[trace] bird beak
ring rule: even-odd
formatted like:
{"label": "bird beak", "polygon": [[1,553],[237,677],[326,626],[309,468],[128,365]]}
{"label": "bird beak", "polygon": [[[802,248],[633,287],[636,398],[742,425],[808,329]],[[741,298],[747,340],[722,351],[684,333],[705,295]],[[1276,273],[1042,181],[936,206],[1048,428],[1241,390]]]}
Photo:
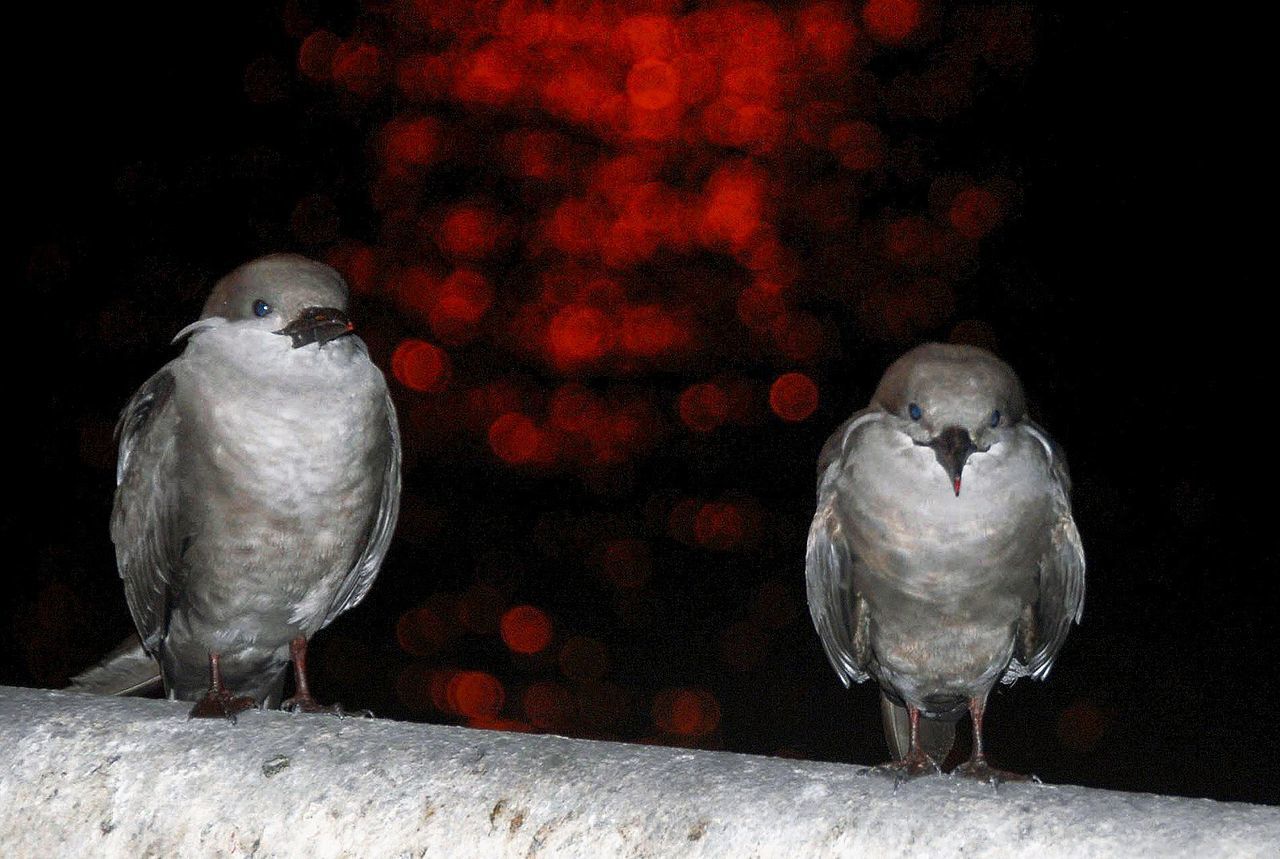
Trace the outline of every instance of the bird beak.
{"label": "bird beak", "polygon": [[951,480],[956,497],[960,495],[962,471],[969,456],[977,450],[968,431],[962,427],[952,426],[947,428],[925,445],[932,448],[938,461]]}
{"label": "bird beak", "polygon": [[293,348],[298,348],[314,342],[320,345],[351,333],[355,328],[343,311],[335,308],[323,307],[309,307],[303,309],[296,318],[283,328],[273,333],[290,336]]}

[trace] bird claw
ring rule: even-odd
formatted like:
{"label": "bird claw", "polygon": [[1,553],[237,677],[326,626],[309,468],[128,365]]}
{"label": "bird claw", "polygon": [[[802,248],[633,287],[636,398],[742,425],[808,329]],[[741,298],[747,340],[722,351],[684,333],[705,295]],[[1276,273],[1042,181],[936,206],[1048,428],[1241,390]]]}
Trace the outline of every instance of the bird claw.
{"label": "bird claw", "polygon": [[971,759],[953,770],[953,775],[985,782],[998,789],[1000,785],[1006,782],[1023,782],[1032,781],[1039,782],[1038,778],[995,768],[991,766],[984,760],[975,760]]}
{"label": "bird claw", "polygon": [[317,703],[308,693],[294,696],[282,702],[281,709],[290,712],[321,713],[334,715],[341,719],[348,715],[340,703],[329,706]]}
{"label": "bird claw", "polygon": [[942,771],[938,763],[925,753],[909,754],[901,760],[892,761],[875,767],[875,771],[893,776],[895,792],[902,783],[923,776],[940,775]]}
{"label": "bird claw", "polygon": [[236,714],[250,709],[257,708],[257,703],[252,697],[235,696],[224,689],[210,689],[203,698],[196,702],[188,715],[188,719],[199,718],[225,718],[234,724],[237,720]]}

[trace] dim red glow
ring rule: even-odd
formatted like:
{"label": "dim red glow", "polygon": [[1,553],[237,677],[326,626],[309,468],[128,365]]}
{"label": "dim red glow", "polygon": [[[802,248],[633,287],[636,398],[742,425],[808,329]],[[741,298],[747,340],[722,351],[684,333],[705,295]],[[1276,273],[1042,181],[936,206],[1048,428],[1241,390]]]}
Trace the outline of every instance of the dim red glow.
{"label": "dim red glow", "polygon": [[423,606],[404,613],[397,622],[396,631],[397,641],[404,652],[419,656],[431,656],[445,647],[451,636],[451,624],[439,611]]}
{"label": "dim red glow", "polygon": [[353,292],[357,294],[367,295],[375,291],[378,269],[375,254],[371,248],[361,245],[348,244],[338,246],[326,256],[326,262],[341,273]]}
{"label": "dim red glow", "polygon": [[448,678],[446,692],[447,710],[471,719],[497,718],[505,702],[505,691],[500,681],[491,674],[480,671],[461,671]]}
{"label": "dim red glow", "polygon": [[302,74],[316,81],[323,81],[331,78],[334,58],[342,41],[337,35],[325,30],[317,30],[308,35],[301,43],[298,58],[298,67]]}
{"label": "dim red glow", "polygon": [[847,19],[841,6],[831,2],[819,2],[800,10],[797,19],[797,26],[800,48],[811,57],[816,58],[822,71],[827,74],[836,74],[850,61],[857,38],[857,28]]}
{"label": "dim red glow", "polygon": [[597,360],[605,355],[612,347],[613,333],[609,319],[603,311],[593,306],[582,304],[571,304],[558,312],[552,319],[547,331],[547,345],[552,357],[558,364],[569,365]]}
{"label": "dim red glow", "polygon": [[779,376],[770,387],[769,398],[771,410],[785,421],[796,422],[805,420],[816,410],[819,399],[818,387],[806,374],[795,372]]}
{"label": "dim red glow", "polygon": [[552,396],[549,412],[550,421],[555,426],[570,433],[587,434],[599,433],[606,418],[606,412],[603,402],[589,389],[578,383],[567,383],[556,390]]}
{"label": "dim red glow", "polygon": [[711,242],[722,240],[734,244],[745,242],[760,226],[763,213],[764,180],[756,169],[746,164],[737,164],[719,168],[712,176],[708,184],[702,220],[703,230]]}
{"label": "dim red glow", "polygon": [[742,511],[734,504],[727,502],[710,502],[704,504],[698,509],[694,521],[694,534],[698,543],[704,547],[719,550],[728,550],[736,548],[745,538],[746,524]]}
{"label": "dim red glow", "polygon": [[523,72],[515,60],[516,53],[506,44],[496,42],[482,48],[472,55],[464,65],[455,85],[455,92],[461,100],[497,106],[510,101],[520,89],[523,79]]}
{"label": "dim red glow", "polygon": [[707,735],[718,728],[721,717],[721,708],[715,696],[707,690],[699,688],[666,689],[655,696],[652,713],[655,726],[664,733],[698,737]]}
{"label": "dim red glow", "polygon": [[604,644],[597,639],[583,636],[577,636],[569,639],[562,647],[558,657],[558,664],[562,673],[567,677],[574,680],[590,680],[599,679],[607,672],[609,665],[608,654]]}
{"label": "dim red glow", "polygon": [[999,222],[1002,212],[999,198],[992,192],[980,187],[972,187],[963,190],[955,196],[948,211],[948,219],[957,232],[969,239],[978,239],[989,233]]}
{"label": "dim red glow", "polygon": [[493,298],[493,290],[486,278],[474,271],[461,269],[454,272],[439,285],[428,313],[428,318],[434,333],[442,340],[450,344],[463,343],[474,334],[473,327],[479,322],[491,305]]}
{"label": "dim red glow", "polygon": [[552,633],[552,624],[550,619],[542,610],[530,605],[520,605],[507,610],[502,616],[500,623],[500,633],[505,644],[515,653],[530,654],[541,652],[550,644]]}
{"label": "dim red glow", "polygon": [[509,412],[498,417],[489,427],[488,436],[490,447],[499,458],[511,464],[519,464],[531,462],[538,455],[542,433],[530,418],[518,412]]}
{"label": "dim red glow", "polygon": [[814,315],[801,311],[787,311],[773,318],[770,323],[770,331],[778,351],[788,359],[795,362],[809,362],[818,357],[824,346],[825,337],[820,323]]}
{"label": "dim red glow", "polygon": [[601,563],[604,574],[619,588],[634,589],[642,587],[649,579],[652,573],[652,560],[648,545],[645,541],[637,539],[617,539],[606,544],[601,555]]}
{"label": "dim red glow", "polygon": [[387,126],[385,133],[387,159],[394,163],[403,165],[424,166],[429,164],[435,159],[439,147],[440,123],[432,117],[418,117],[410,119],[402,119],[394,121]]}
{"label": "dim red glow", "polygon": [[872,170],[880,166],[884,159],[886,144],[883,135],[877,127],[865,121],[855,120],[837,125],[831,130],[828,145],[844,167],[854,171],[864,172]]}
{"label": "dim red glow", "polygon": [[729,402],[723,390],[713,383],[699,383],[689,387],[680,396],[678,406],[681,421],[695,432],[708,433],[714,430],[724,422],[728,414]]}
{"label": "dim red glow", "polygon": [[906,40],[917,28],[921,21],[921,6],[919,0],[868,0],[862,11],[862,19],[868,30],[877,41],[887,45],[896,45]]}
{"label": "dim red glow", "polygon": [[759,330],[771,328],[774,319],[785,313],[786,305],[779,291],[766,288],[758,284],[753,284],[740,293],[736,306],[738,318],[748,327]]}
{"label": "dim red glow", "polygon": [[442,250],[451,255],[467,258],[482,258],[493,250],[498,229],[495,217],[489,209],[477,204],[461,204],[450,209],[442,222],[439,235],[439,243]]}
{"label": "dim red glow", "polygon": [[1058,721],[1057,732],[1060,740],[1065,747],[1079,754],[1087,753],[1096,748],[1106,731],[1108,719],[1102,710],[1091,701],[1082,699],[1074,702],[1062,711]]}
{"label": "dim red glow", "polygon": [[503,598],[496,588],[485,584],[474,584],[459,599],[457,610],[459,621],[470,632],[482,635],[488,635],[498,632],[500,616],[503,604]]}
{"label": "dim red glow", "polygon": [[381,89],[385,81],[385,59],[382,50],[374,45],[366,43],[342,43],[334,51],[332,66],[332,77],[335,83],[352,94],[363,97],[371,97]]}
{"label": "dim red glow", "polygon": [[660,110],[674,104],[678,97],[680,85],[679,74],[670,63],[655,59],[644,59],[633,65],[627,75],[626,88],[628,96],[634,105],[645,110],[652,111]]}
{"label": "dim red glow", "polygon": [[522,709],[529,720],[537,729],[545,731],[564,731],[573,724],[575,713],[575,706],[573,698],[567,688],[561,684],[548,681],[540,681],[530,685],[522,697]]}
{"label": "dim red glow", "polygon": [[450,366],[447,354],[437,347],[425,341],[416,339],[408,339],[401,342],[394,351],[391,360],[392,374],[399,382],[410,389],[425,393],[438,392],[448,385]]}

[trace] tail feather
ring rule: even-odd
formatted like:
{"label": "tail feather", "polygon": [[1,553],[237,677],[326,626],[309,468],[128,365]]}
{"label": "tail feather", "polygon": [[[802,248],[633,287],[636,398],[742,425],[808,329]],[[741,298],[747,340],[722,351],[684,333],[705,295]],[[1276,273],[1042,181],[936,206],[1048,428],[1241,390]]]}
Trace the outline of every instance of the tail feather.
{"label": "tail feather", "polygon": [[125,696],[144,696],[164,691],[158,663],[144,650],[138,636],[129,637],[97,664],[72,678],[68,689],[106,695]]}
{"label": "tail feather", "polygon": [[[903,760],[910,749],[910,718],[906,708],[893,702],[881,691],[881,708],[886,740],[895,760]],[[919,722],[920,742],[924,751],[941,766],[951,751],[955,740],[956,726],[954,721],[941,721],[922,717]]]}

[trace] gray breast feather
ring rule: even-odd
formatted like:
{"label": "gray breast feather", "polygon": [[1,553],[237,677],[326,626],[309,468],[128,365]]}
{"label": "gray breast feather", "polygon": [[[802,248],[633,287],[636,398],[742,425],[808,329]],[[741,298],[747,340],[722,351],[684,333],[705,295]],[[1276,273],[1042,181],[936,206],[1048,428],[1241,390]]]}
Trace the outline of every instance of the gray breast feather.
{"label": "gray breast feather", "polygon": [[374,580],[391,542],[398,516],[401,481],[401,446],[394,404],[388,392],[384,400],[389,446],[378,511],[364,550],[344,580],[322,624],[326,626],[340,614],[357,605],[364,599]]}

